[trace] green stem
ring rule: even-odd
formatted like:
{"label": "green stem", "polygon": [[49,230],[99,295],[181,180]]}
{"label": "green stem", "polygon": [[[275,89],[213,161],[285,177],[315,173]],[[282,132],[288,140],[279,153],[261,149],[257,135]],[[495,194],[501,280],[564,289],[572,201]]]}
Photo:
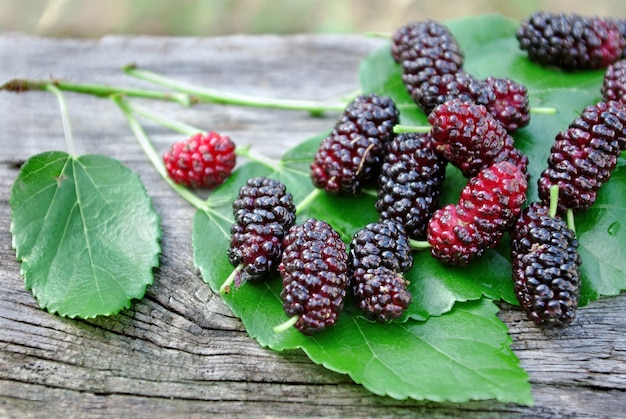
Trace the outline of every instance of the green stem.
{"label": "green stem", "polygon": [[60,110],[66,146],[70,155],[75,155],[75,148],[69,116],[67,105],[64,96],[60,90],[50,82],[43,89],[53,93],[56,97],[58,101]]}
{"label": "green stem", "polygon": [[154,83],[161,86],[171,88],[177,91],[189,94],[201,101],[212,103],[226,104],[264,108],[272,108],[288,110],[301,110],[308,111],[315,115],[319,115],[326,111],[343,111],[348,103],[327,103],[316,101],[277,99],[234,94],[195,85],[164,76],[150,71],[138,69],[135,65],[129,65],[124,67],[124,72],[131,76]]}
{"label": "green stem", "polygon": [[556,108],[550,107],[531,107],[530,109],[530,113],[532,114],[536,114],[549,115],[556,114],[557,111]]}
{"label": "green stem", "polygon": [[113,95],[122,95],[132,97],[161,100],[175,102],[187,107],[198,100],[186,94],[175,92],[166,92],[131,88],[117,87],[99,84],[88,84],[76,83],[60,80],[42,80],[14,79],[7,82],[0,87],[0,90],[16,92],[22,92],[32,90],[48,90],[48,86],[52,85],[56,87],[60,90],[93,95],[99,97],[109,97]]}
{"label": "green stem", "polygon": [[[201,129],[167,117],[152,111],[142,106],[126,103],[127,107],[134,113],[147,119],[157,123],[160,125],[182,134],[191,136],[206,131]],[[237,155],[262,164],[270,168],[275,169],[281,166],[281,162],[251,151],[249,146],[238,147],[234,150]]]}
{"label": "green stem", "polygon": [[244,264],[239,264],[227,278],[219,289],[219,293],[223,295],[229,293],[232,285],[237,276],[241,274],[240,273],[243,269],[244,268]]}
{"label": "green stem", "polygon": [[398,124],[393,127],[393,132],[397,134],[406,133],[426,133],[430,132],[431,128],[431,126],[430,125],[422,126],[411,126]]}
{"label": "green stem", "polygon": [[567,224],[569,229],[573,231],[575,238],[576,236],[576,230],[574,217],[574,213],[572,209],[570,209],[572,208],[568,209],[566,214],[567,218]]}
{"label": "green stem", "polygon": [[207,204],[195,195],[188,189],[176,183],[169,177],[160,157],[152,145],[147,135],[133,114],[131,109],[127,102],[119,95],[113,95],[112,100],[119,106],[127,120],[130,127],[145,153],[157,171],[161,176],[178,194],[192,205],[198,209],[207,210]]}
{"label": "green stem", "polygon": [[299,315],[291,316],[288,320],[283,323],[273,327],[274,332],[277,333],[283,333],[296,324],[299,319]]}
{"label": "green stem", "polygon": [[559,189],[558,185],[551,185],[549,190],[550,194],[549,209],[549,213],[550,217],[555,217],[556,214],[558,209],[558,199]]}
{"label": "green stem", "polygon": [[432,245],[427,241],[420,241],[412,239],[409,239],[409,242],[411,249],[416,250],[423,250],[432,247]]}

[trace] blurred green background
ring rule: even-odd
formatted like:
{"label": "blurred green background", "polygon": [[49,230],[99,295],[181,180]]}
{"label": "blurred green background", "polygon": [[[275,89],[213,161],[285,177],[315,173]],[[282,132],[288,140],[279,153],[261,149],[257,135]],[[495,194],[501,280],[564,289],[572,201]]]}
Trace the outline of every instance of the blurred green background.
{"label": "blurred green background", "polygon": [[186,36],[210,36],[240,33],[252,34],[267,33],[283,34],[294,33],[336,33],[391,32],[408,21],[429,18],[439,20],[484,13],[500,13],[513,18],[524,18],[535,10],[626,17],[626,0],[468,0],[462,1],[434,0],[0,0],[0,32],[16,32],[55,37],[98,37],[108,34],[132,34]]}

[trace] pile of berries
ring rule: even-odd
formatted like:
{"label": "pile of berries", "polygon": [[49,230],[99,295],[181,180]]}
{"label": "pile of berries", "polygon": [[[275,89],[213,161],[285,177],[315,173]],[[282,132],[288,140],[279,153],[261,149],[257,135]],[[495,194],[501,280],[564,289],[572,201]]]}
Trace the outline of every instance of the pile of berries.
{"label": "pile of berries", "polygon": [[[584,109],[567,128],[556,135],[545,169],[537,180],[539,200],[525,207],[529,179],[528,157],[515,148],[512,132],[530,122],[530,109],[526,87],[507,78],[490,77],[480,81],[463,69],[464,54],[450,31],[441,24],[430,20],[411,23],[394,32],[390,53],[402,69],[402,80],[408,92],[428,117],[429,131],[424,134],[394,133],[401,116],[392,98],[375,94],[360,95],[348,104],[329,135],[322,141],[309,166],[312,185],[334,195],[355,196],[365,188],[376,188],[379,219],[356,231],[347,245],[328,222],[313,218],[296,225],[295,204],[285,185],[278,180],[261,177],[249,179],[233,203],[234,219],[228,256],[237,273],[236,284],[265,280],[279,271],[283,284],[281,299],[290,324],[309,336],[334,325],[347,300],[353,301],[367,318],[384,323],[403,316],[413,300],[404,274],[413,267],[412,251],[427,246],[432,256],[447,265],[465,265],[482,256],[486,250],[497,247],[506,233],[510,233],[514,288],[521,306],[531,320],[543,327],[566,327],[574,320],[580,288],[578,244],[574,231],[565,219],[592,206],[599,188],[608,181],[626,144],[626,60],[618,61],[624,53],[626,21],[537,12],[522,23],[516,35],[522,50],[528,51],[529,60],[571,71],[589,68],[606,68],[601,101]],[[198,135],[175,145],[163,157],[168,172],[175,182],[192,187],[214,187],[229,176],[235,164],[235,146],[228,137],[211,133]],[[439,201],[448,162],[468,178],[457,203],[440,206]]]}

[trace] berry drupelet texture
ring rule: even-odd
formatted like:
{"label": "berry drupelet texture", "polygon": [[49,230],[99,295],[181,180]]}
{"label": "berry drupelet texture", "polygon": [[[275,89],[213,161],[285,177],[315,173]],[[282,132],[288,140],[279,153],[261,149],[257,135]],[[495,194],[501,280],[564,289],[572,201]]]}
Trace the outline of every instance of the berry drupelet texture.
{"label": "berry drupelet texture", "polygon": [[385,220],[380,222],[368,224],[355,233],[350,243],[348,257],[348,272],[354,298],[364,315],[369,318],[378,321],[389,321],[402,315],[411,303],[412,297],[407,288],[408,283],[401,274],[412,268],[413,260],[410,244],[403,227],[399,224],[391,220]]}
{"label": "berry drupelet texture", "polygon": [[487,106],[496,100],[495,92],[491,86],[462,70],[460,70],[455,73],[449,73],[441,75],[437,74],[431,77],[421,85],[419,89],[415,90],[414,100],[427,115],[438,105],[452,99],[457,99]]}
{"label": "berry drupelet texture", "polygon": [[176,183],[190,187],[201,187],[212,188],[224,182],[230,175],[236,163],[235,144],[229,137],[214,132],[196,134],[185,140],[175,143],[163,156],[164,164],[169,177]]}
{"label": "berry drupelet texture", "polygon": [[436,75],[455,74],[462,68],[464,59],[463,54],[456,40],[450,31],[443,24],[430,20],[412,22],[400,28],[393,34],[391,52],[394,60],[402,66],[402,80],[409,94],[414,98],[418,98],[421,85]]}
{"label": "berry drupelet texture", "polygon": [[616,101],[626,105],[626,60],[623,59],[608,66],[605,73],[601,90],[603,101],[607,102],[612,101]]}
{"label": "berry drupelet texture", "polygon": [[452,99],[436,107],[428,117],[428,122],[432,125],[431,134],[435,143],[435,150],[456,167],[468,178],[474,176],[481,170],[496,162],[503,161],[509,161],[520,166],[520,170],[526,171],[527,160],[520,152],[515,150],[513,139],[504,127],[490,114],[485,106],[465,101],[461,99]]}
{"label": "berry drupelet texture", "polygon": [[548,159],[548,166],[542,173],[538,180],[539,194],[541,201],[547,204],[550,198],[550,187],[558,184],[559,190],[558,208],[560,213],[564,213],[569,209],[582,212],[592,206],[596,199],[598,191],[603,184],[608,181],[620,155],[626,144],[626,108],[618,101],[602,102],[586,107],[567,129],[557,134]]}
{"label": "berry drupelet texture", "polygon": [[295,223],[295,207],[292,196],[286,189],[285,185],[277,180],[264,177],[250,178],[239,190],[238,196],[233,203],[233,213],[235,221],[231,226],[231,235],[230,246],[227,252],[230,263],[234,266],[244,265],[239,277],[235,280],[235,284],[239,285],[247,281],[257,281],[266,278],[270,273],[275,272],[281,258],[283,247],[282,240],[287,231]]}
{"label": "berry drupelet texture", "polygon": [[578,243],[573,232],[560,216],[550,217],[548,206],[534,202],[525,209],[511,230],[511,250],[514,286],[517,299],[531,321],[544,328],[564,328],[573,322],[578,305],[580,290],[580,277],[579,268],[581,260],[577,250]]}
{"label": "berry drupelet texture", "polygon": [[527,184],[526,175],[518,167],[506,161],[493,164],[472,177],[462,191],[458,204],[450,204],[436,211],[429,223],[427,239],[431,246],[432,255],[446,264],[465,264],[482,255],[487,249],[496,247],[504,234],[516,220],[526,199]]}
{"label": "berry drupelet texture", "polygon": [[379,174],[386,145],[393,139],[393,127],[398,123],[399,117],[398,111],[393,100],[387,97],[370,94],[357,96],[347,107],[331,133],[322,142],[314,157],[311,167],[311,177],[314,185],[330,193],[349,195],[358,194],[363,187],[374,185]]}
{"label": "berry drupelet texture", "polygon": [[380,214],[380,220],[391,219],[403,225],[408,236],[413,239],[425,239],[427,223],[434,211],[439,207],[439,197],[445,176],[446,161],[435,152],[433,139],[429,133],[425,134],[408,133],[397,135],[389,145],[387,151],[379,179],[377,191],[378,198],[374,206]]}
{"label": "berry drupelet texture", "polygon": [[509,133],[527,125],[530,121],[530,107],[528,93],[526,86],[504,77],[489,77],[485,80],[485,84],[491,88],[495,96],[493,100],[485,104],[487,109],[505,128]]}
{"label": "berry drupelet texture", "polygon": [[586,17],[574,14],[555,14],[538,11],[523,21],[517,31],[516,35],[521,49],[527,51],[529,59],[543,65],[556,66],[568,71],[578,70],[604,68],[619,59],[622,55],[626,42],[618,25],[614,19],[594,17]]}
{"label": "berry drupelet texture", "polygon": [[343,307],[349,281],[347,273],[347,254],[345,245],[336,231],[324,221],[311,218],[298,225],[292,226],[283,240],[284,250],[279,268],[283,281],[283,287],[280,295],[285,313],[290,317],[299,316],[294,326],[303,334],[312,335],[334,325]]}

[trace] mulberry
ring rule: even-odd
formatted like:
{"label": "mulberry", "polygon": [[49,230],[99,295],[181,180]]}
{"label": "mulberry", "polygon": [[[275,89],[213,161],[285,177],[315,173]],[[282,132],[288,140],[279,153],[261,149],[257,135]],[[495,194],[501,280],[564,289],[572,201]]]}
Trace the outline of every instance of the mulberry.
{"label": "mulberry", "polygon": [[522,206],[526,200],[527,183],[525,174],[520,171],[518,167],[508,162],[504,161],[493,164],[473,177],[462,191],[458,204],[454,205],[450,204],[436,211],[428,224],[427,239],[431,246],[431,252],[434,257],[448,264],[465,264],[482,255],[486,250],[497,246],[503,235],[512,225],[520,214]]}
{"label": "mulberry", "polygon": [[612,101],[616,101],[626,105],[626,60],[620,60],[608,66],[605,73],[601,90],[603,101],[607,102]]}
{"label": "mulberry", "polygon": [[542,327],[551,328],[560,328],[568,326],[575,317],[580,291],[580,277],[579,268],[581,260],[577,250],[578,243],[572,230],[570,230],[564,220],[558,216],[551,217],[547,205],[534,202],[525,209],[511,231],[511,250],[514,285],[516,296],[529,319]]}
{"label": "mulberry", "polygon": [[496,162],[508,160],[515,164],[519,163],[521,169],[525,170],[523,156],[518,156],[519,151],[514,152],[514,141],[503,126],[488,112],[485,106],[476,104],[458,99],[452,99],[438,106],[429,114],[428,121],[432,125],[431,134],[435,142],[435,149],[452,164],[460,169],[466,177],[473,177],[481,170]]}
{"label": "mulberry", "polygon": [[348,258],[348,271],[354,298],[359,307],[366,317],[379,321],[387,321],[402,315],[411,303],[412,297],[407,288],[408,283],[401,274],[411,268],[413,261],[410,244],[402,225],[390,220],[385,220],[377,223],[370,223],[355,233],[350,243]]}
{"label": "mulberry", "polygon": [[358,96],[346,108],[330,135],[323,140],[311,164],[311,177],[315,186],[331,193],[350,195],[358,194],[363,187],[374,185],[379,174],[386,145],[393,139],[393,128],[398,122],[399,115],[393,100],[387,97],[371,94]]}
{"label": "mulberry", "polygon": [[170,178],[176,183],[190,187],[200,187],[213,188],[224,182],[230,175],[236,163],[235,145],[230,137],[213,132],[196,134],[183,141],[175,143],[163,156],[164,165]]}
{"label": "mulberry", "polygon": [[257,281],[266,278],[270,273],[275,272],[281,257],[283,248],[282,241],[287,231],[295,222],[295,207],[292,196],[286,189],[285,185],[277,180],[264,177],[256,177],[248,180],[239,190],[238,196],[233,203],[233,212],[235,221],[231,226],[231,235],[230,246],[227,252],[230,263],[235,267],[242,265],[240,275],[234,280],[237,287],[248,280]]}
{"label": "mulberry", "polygon": [[487,109],[505,128],[509,133],[527,125],[530,120],[530,107],[527,89],[524,85],[507,78],[501,77],[489,77],[485,80],[485,84],[490,87],[494,93],[495,98],[484,105]]}
{"label": "mulberry", "polygon": [[446,161],[434,151],[434,143],[430,134],[419,134],[412,133],[399,135],[389,144],[379,179],[377,191],[378,195],[375,207],[380,214],[380,220],[391,219],[404,226],[408,236],[413,239],[423,239],[426,234],[426,226],[433,213],[439,206],[439,196],[441,192],[441,186],[445,177]]}
{"label": "mulberry", "polygon": [[443,24],[430,20],[411,22],[400,28],[393,34],[391,51],[394,60],[402,66],[402,80],[407,90],[412,97],[418,97],[417,90],[434,75],[456,74],[462,68],[464,56],[456,40],[452,34]]}
{"label": "mulberry", "polygon": [[579,117],[574,120],[567,129],[557,134],[548,159],[548,166],[538,179],[539,197],[544,204],[549,202],[551,185],[558,185],[559,189],[558,207],[561,214],[570,209],[577,211],[587,210],[595,202],[598,191],[603,184],[608,181],[620,155],[626,144],[626,108],[617,101],[596,103],[585,108]]}
{"label": "mulberry", "polygon": [[293,319],[297,319],[294,325],[303,334],[312,335],[334,325],[343,307],[349,282],[347,274],[347,254],[345,245],[336,231],[325,221],[310,218],[301,224],[292,226],[283,240],[284,250],[279,267],[279,271],[283,279],[283,287],[280,295],[285,313]]}
{"label": "mulberry", "polygon": [[624,49],[626,42],[619,27],[614,20],[596,17],[585,17],[574,14],[552,14],[539,11],[522,22],[516,33],[520,48],[527,51],[529,59],[543,65],[553,65],[569,71],[574,70],[604,68],[620,58]]}
{"label": "mulberry", "polygon": [[441,75],[437,74],[431,77],[414,91],[413,99],[427,115],[438,105],[452,99],[459,99],[487,106],[496,100],[496,96],[492,87],[486,83],[477,79],[470,74],[462,70],[452,74],[449,73]]}

